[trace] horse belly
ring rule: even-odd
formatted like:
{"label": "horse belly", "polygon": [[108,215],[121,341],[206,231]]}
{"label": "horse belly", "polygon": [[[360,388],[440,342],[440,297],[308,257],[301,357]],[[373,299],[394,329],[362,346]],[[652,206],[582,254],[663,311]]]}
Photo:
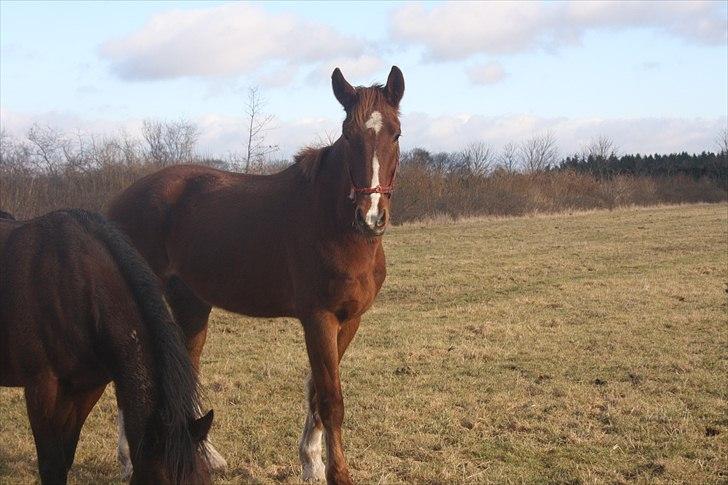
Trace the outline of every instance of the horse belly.
{"label": "horse belly", "polygon": [[236,313],[259,317],[273,317],[292,316],[293,312],[292,292],[289,277],[285,267],[285,262],[277,258],[271,259],[252,253],[248,258],[234,258],[211,255],[205,264],[199,257],[195,264],[180,268],[177,273],[196,295],[212,306],[218,307]]}

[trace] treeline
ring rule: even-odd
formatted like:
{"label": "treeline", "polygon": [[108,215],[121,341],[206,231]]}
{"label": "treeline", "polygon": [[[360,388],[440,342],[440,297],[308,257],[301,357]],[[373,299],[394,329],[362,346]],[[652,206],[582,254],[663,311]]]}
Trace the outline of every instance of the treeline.
{"label": "treeline", "polygon": [[[432,152],[419,148],[402,153],[393,202],[395,223],[440,216],[455,218],[478,215],[519,215],[537,212],[554,212],[578,209],[612,208],[623,205],[650,205],[664,203],[714,202],[728,200],[728,149],[698,154],[642,155],[618,155],[611,139],[600,137],[593,140],[578,154],[561,158],[554,135],[548,133],[517,143],[509,143],[497,151],[485,143],[473,143],[455,152]],[[178,163],[200,163],[223,169],[267,173],[279,170],[291,162],[284,160],[265,160],[232,154],[223,159],[199,156],[196,148],[198,133],[196,126],[183,121],[167,123],[146,121],[138,137],[121,133],[115,136],[79,134],[69,135],[47,127],[33,126],[21,140],[0,131],[0,209],[10,211],[20,218],[27,218],[60,208],[73,206],[102,212],[111,198],[136,180],[165,166]]]}
{"label": "treeline", "polygon": [[685,152],[662,155],[658,154],[643,155],[637,154],[631,154],[619,156],[613,155],[607,158],[588,155],[586,156],[578,154],[566,157],[559,165],[558,169],[590,174],[601,178],[619,175],[630,175],[660,177],[670,177],[678,175],[682,175],[696,179],[706,177],[725,184],[728,179],[728,166],[725,162],[725,152],[719,153],[703,151],[699,154],[690,154]]}

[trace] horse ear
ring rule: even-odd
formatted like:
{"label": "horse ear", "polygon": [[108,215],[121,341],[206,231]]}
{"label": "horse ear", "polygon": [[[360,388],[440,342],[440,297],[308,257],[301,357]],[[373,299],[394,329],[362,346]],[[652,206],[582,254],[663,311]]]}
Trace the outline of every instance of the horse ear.
{"label": "horse ear", "polygon": [[356,90],[347,82],[338,66],[332,73],[332,87],[336,98],[345,109],[347,110],[355,104],[356,100]]}
{"label": "horse ear", "polygon": [[195,419],[190,422],[189,429],[191,435],[193,439],[197,442],[201,442],[206,439],[211,427],[213,420],[214,414],[213,410],[211,410],[202,417]]}
{"label": "horse ear", "polygon": [[394,107],[398,108],[401,100],[403,96],[405,87],[403,75],[401,71],[397,66],[392,66],[385,88],[386,96],[388,100]]}

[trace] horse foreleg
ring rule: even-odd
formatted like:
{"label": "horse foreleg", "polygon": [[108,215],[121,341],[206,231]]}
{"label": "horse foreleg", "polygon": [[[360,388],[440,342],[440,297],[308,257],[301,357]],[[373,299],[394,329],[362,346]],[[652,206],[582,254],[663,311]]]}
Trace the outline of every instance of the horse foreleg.
{"label": "horse foreleg", "polygon": [[344,414],[344,407],[339,374],[338,333],[340,329],[340,324],[336,316],[328,312],[323,312],[302,320],[313,383],[315,388],[318,413],[326,434],[327,455],[326,476],[328,482],[334,484],[352,484],[344,454],[341,430]]}
{"label": "horse foreleg", "polygon": [[[299,442],[299,456],[302,467],[302,480],[307,481],[324,481],[326,477],[325,468],[322,458],[322,448],[323,426],[318,412],[315,388],[310,372],[305,382],[307,413],[301,438]],[[337,337],[337,344],[339,363],[359,327],[360,317],[342,323],[339,329]]]}

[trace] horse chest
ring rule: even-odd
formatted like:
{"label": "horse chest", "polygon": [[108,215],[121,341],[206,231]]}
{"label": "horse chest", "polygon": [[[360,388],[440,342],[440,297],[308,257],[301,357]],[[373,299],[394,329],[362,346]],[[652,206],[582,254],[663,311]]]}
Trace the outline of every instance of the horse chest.
{"label": "horse chest", "polygon": [[336,314],[342,320],[360,316],[371,306],[384,280],[385,268],[385,262],[381,244],[362,243],[358,240],[350,241],[345,240],[327,244],[319,245],[318,257],[315,266],[318,271],[323,290],[320,294],[324,295],[323,307]]}
{"label": "horse chest", "polygon": [[375,280],[373,272],[362,272],[360,273],[341,273],[331,276],[328,281],[328,295],[326,306],[343,320],[360,315],[366,311],[372,304],[378,290]]}

